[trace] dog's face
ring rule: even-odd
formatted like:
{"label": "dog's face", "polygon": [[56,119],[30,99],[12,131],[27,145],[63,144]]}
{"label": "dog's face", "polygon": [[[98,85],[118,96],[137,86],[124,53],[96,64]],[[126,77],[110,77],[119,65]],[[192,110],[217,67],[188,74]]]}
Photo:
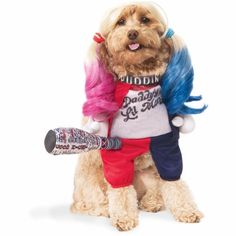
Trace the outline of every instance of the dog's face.
{"label": "dog's face", "polygon": [[146,61],[151,58],[155,58],[161,45],[161,36],[164,33],[165,29],[164,25],[153,16],[149,10],[144,7],[136,5],[131,5],[124,8],[119,16],[114,23],[111,30],[108,34],[106,40],[106,46],[109,53],[118,64],[123,64],[135,65],[140,64]]}

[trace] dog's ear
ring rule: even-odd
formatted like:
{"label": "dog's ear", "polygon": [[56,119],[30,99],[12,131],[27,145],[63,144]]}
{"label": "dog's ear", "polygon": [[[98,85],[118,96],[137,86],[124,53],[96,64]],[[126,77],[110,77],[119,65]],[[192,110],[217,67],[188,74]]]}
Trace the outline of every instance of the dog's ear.
{"label": "dog's ear", "polygon": [[166,28],[164,24],[160,22],[158,22],[157,24],[156,22],[156,27],[159,37],[160,37],[164,34],[165,30],[165,28]]}
{"label": "dog's ear", "polygon": [[109,57],[109,53],[108,51],[105,43],[101,43],[103,44],[99,45],[98,53],[99,59],[100,59],[102,63],[108,71],[110,71],[111,57],[110,55]]}
{"label": "dog's ear", "polygon": [[160,60],[166,63],[169,63],[172,53],[173,55],[174,48],[173,50],[173,45],[172,40],[164,38],[162,40],[161,46],[159,50],[159,54],[158,56]]}

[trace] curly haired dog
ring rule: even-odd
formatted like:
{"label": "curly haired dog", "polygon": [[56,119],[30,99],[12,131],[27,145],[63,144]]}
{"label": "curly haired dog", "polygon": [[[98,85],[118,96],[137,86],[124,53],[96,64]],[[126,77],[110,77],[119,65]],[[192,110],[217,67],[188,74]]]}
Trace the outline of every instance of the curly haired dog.
{"label": "curly haired dog", "polygon": [[72,212],[81,212],[93,215],[110,217],[113,225],[119,230],[125,231],[134,228],[138,223],[138,209],[150,212],[156,212],[164,208],[169,209],[177,221],[192,223],[201,221],[202,214],[197,208],[188,188],[180,178],[182,170],[182,159],[178,144],[179,130],[185,132],[192,120],[189,114],[201,113],[205,108],[195,109],[186,106],[185,102],[200,100],[200,96],[190,96],[192,88],[193,72],[191,62],[186,48],[180,39],[168,27],[163,17],[155,5],[144,3],[139,3],[118,7],[111,10],[102,23],[100,31],[101,35],[97,35],[90,53],[90,60],[85,66],[87,78],[86,83],[86,90],[87,100],[83,107],[84,116],[91,117],[89,121],[85,120],[90,127],[90,131],[95,132],[99,130],[100,134],[121,137],[123,142],[123,148],[119,151],[91,151],[80,156],[75,175],[74,201],[71,207]]}

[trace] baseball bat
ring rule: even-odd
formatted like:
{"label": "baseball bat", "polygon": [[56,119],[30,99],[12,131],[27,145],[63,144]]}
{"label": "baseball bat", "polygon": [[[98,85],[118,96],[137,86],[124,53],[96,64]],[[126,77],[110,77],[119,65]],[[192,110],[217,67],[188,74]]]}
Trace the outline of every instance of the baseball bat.
{"label": "baseball bat", "polygon": [[87,152],[91,150],[97,150],[104,149],[111,150],[111,149],[115,150],[121,148],[121,140],[115,137],[113,138],[107,138],[92,134],[89,133],[80,129],[74,128],[57,128],[53,130],[49,130],[45,137],[44,144],[46,149],[48,153],[55,155],[66,154],[74,154],[78,153]]}

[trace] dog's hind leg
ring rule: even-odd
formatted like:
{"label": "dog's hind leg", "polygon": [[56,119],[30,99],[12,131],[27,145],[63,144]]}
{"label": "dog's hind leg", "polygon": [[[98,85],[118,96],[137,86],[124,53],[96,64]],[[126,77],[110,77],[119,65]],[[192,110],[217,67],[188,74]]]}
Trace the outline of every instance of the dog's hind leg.
{"label": "dog's hind leg", "polygon": [[74,182],[74,192],[73,197],[74,201],[70,208],[73,213],[81,212],[79,213],[86,213],[91,215],[104,216],[108,216],[108,202],[106,193],[107,189],[107,184],[104,180],[103,169],[100,155],[98,151],[90,151],[90,152],[82,154],[79,159],[79,161],[76,170]]}
{"label": "dog's hind leg", "polygon": [[147,153],[135,159],[135,172],[134,181],[133,183],[137,193],[139,209],[149,212],[156,212],[162,209],[164,205],[160,190],[160,177],[161,176],[157,175],[157,171],[151,157],[150,153]]}
{"label": "dog's hind leg", "polygon": [[138,205],[141,210],[149,212],[157,212],[163,209],[164,205],[160,190],[160,177],[156,175],[156,171],[153,166],[148,168],[141,171],[139,171],[139,170],[135,172],[134,185],[138,195]]}

